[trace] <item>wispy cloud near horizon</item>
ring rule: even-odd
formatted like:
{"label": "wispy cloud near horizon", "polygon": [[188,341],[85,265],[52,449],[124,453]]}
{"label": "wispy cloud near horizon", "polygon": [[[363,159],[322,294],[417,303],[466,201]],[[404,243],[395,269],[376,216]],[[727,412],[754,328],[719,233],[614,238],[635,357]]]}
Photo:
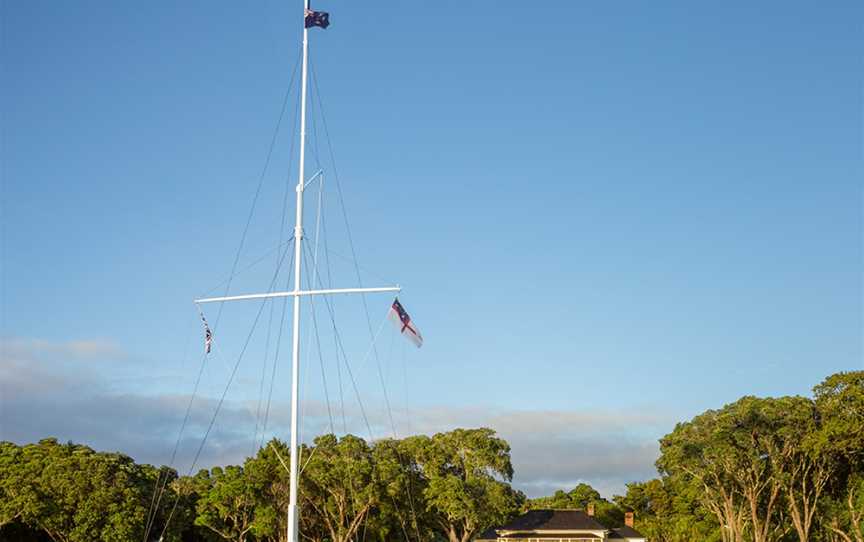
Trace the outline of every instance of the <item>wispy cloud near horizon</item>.
{"label": "wispy cloud near horizon", "polygon": [[[118,392],[107,385],[101,373],[80,365],[82,361],[125,356],[108,341],[76,341],[65,343],[17,339],[7,344],[0,362],[0,439],[23,443],[50,437],[84,443],[98,449],[121,451],[145,463],[168,464],[192,396],[188,394]],[[655,475],[653,464],[658,454],[657,435],[672,424],[668,417],[648,412],[581,411],[513,409],[492,409],[476,405],[415,409],[394,413],[399,436],[446,431],[458,427],[491,427],[510,443],[515,471],[514,485],[530,496],[542,496],[587,481],[608,497],[623,491],[626,482],[645,479]],[[257,449],[253,435],[262,423],[255,404],[249,401],[231,400],[229,394],[194,468],[240,462]],[[180,473],[188,472],[217,405],[216,398],[202,396],[194,398],[173,465]],[[386,410],[370,403],[366,420],[359,413],[348,414],[336,427],[367,438],[393,436]],[[319,401],[304,401],[304,438],[330,431],[327,406]],[[270,406],[267,434],[288,438],[288,405],[282,400]]]}
{"label": "wispy cloud near horizon", "polygon": [[3,345],[3,350],[10,358],[21,357],[38,359],[42,361],[51,360],[92,362],[103,361],[120,361],[128,358],[128,354],[112,341],[102,338],[81,339],[62,342],[57,342],[35,338],[20,338],[15,337],[0,339]]}

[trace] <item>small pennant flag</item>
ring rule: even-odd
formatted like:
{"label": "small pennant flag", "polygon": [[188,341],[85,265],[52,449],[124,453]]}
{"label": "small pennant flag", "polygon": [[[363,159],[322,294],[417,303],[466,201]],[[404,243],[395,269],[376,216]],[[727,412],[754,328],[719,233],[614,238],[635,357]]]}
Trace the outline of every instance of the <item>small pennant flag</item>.
{"label": "small pennant flag", "polygon": [[400,333],[419,348],[423,345],[423,340],[422,336],[406,311],[397,298],[395,298],[390,310],[388,316],[397,326],[400,330]]}
{"label": "small pennant flag", "polygon": [[212,335],[211,331],[203,314],[199,312],[201,318],[204,326],[205,334],[204,343],[205,349],[205,353],[208,354],[211,352],[212,340]]}
{"label": "small pennant flag", "polygon": [[329,12],[320,12],[307,9],[305,12],[305,28],[319,27],[326,29],[329,25]]}

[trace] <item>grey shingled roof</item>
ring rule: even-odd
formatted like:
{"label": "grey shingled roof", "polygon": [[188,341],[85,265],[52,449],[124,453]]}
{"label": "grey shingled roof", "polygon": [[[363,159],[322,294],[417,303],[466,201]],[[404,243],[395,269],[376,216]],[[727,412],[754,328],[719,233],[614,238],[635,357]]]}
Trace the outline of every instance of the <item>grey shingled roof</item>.
{"label": "grey shingled roof", "polygon": [[498,530],[518,531],[525,530],[603,530],[607,528],[582,510],[531,510],[496,529]]}
{"label": "grey shingled roof", "polygon": [[613,537],[622,538],[644,538],[644,535],[632,528],[627,526],[623,526],[623,527],[612,529]]}
{"label": "grey shingled roof", "polygon": [[475,540],[496,540],[498,536],[495,528],[490,528],[485,531],[479,535],[475,537]]}
{"label": "grey shingled roof", "polygon": [[575,538],[582,539],[601,540],[601,536],[590,532],[572,531],[568,531],[567,534],[553,533],[519,533],[506,535],[506,539],[526,539],[539,540],[548,539],[558,541],[563,537],[566,538]]}

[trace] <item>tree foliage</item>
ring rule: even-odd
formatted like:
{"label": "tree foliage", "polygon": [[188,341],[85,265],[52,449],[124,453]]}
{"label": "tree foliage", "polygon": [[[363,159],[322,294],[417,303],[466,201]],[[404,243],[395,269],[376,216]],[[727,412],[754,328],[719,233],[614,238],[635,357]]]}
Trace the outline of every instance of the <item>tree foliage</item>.
{"label": "tree foliage", "polygon": [[[459,429],[441,434],[368,442],[356,436],[323,435],[301,449],[300,523],[303,540],[310,542],[388,541],[425,542],[466,542],[488,527],[504,522],[526,508],[593,509],[598,521],[612,528],[622,525],[625,512],[635,512],[636,528],[655,542],[864,542],[864,371],[833,374],[815,387],[813,397],[744,398],[681,423],[660,440],[657,479],[628,483],[626,493],[608,500],[587,483],[528,501],[509,485],[514,473],[508,444],[490,429]],[[179,477],[171,468],[138,464],[123,454],[97,452],[85,446],[47,439],[23,446],[0,441],[0,542],[155,541],[164,535],[164,542],[286,542],[289,448],[275,439],[241,464],[215,467],[190,477]]]}
{"label": "tree foliage", "polygon": [[602,497],[600,493],[587,483],[581,483],[568,492],[559,489],[551,496],[532,499],[527,502],[527,509],[577,509],[586,510],[590,507],[599,522],[609,527],[617,527],[623,525],[624,514],[620,508],[613,503]]}
{"label": "tree foliage", "polygon": [[318,530],[320,538],[336,542],[347,542],[354,539],[368,517],[381,505],[383,495],[381,479],[377,472],[371,447],[361,438],[349,434],[339,439],[333,435],[324,435],[315,439],[314,447],[304,450],[302,455],[307,457],[301,476],[301,493],[303,510],[311,521],[309,527],[318,525],[319,529],[306,529],[307,532]]}
{"label": "tree foliage", "polygon": [[[0,445],[0,489],[4,496],[1,512],[5,522],[17,521],[37,529],[54,542],[78,542],[97,540],[116,542],[143,538],[156,469],[138,464],[125,455],[113,453],[98,453],[85,446],[73,444],[59,444],[55,439],[47,439],[21,447],[8,443]],[[166,532],[166,540],[178,540],[177,529]]]}
{"label": "tree foliage", "polygon": [[[170,469],[138,464],[122,454],[97,452],[85,446],[48,439],[22,446],[7,442],[0,443],[0,541],[50,540],[54,542],[155,540],[180,541],[286,542],[289,447],[274,439],[240,465],[217,466],[183,478]],[[303,538],[312,542],[346,542],[357,539],[438,542],[455,533],[460,542],[466,541],[478,531],[506,519],[519,508],[522,496],[507,483],[513,474],[508,444],[488,429],[458,430],[433,436],[382,440],[371,444],[356,436],[322,435],[300,450],[300,525]]]}
{"label": "tree foliage", "polygon": [[692,484],[681,483],[669,477],[665,477],[644,482],[634,482],[627,485],[626,495],[614,497],[620,509],[634,512],[638,529],[651,540],[661,542],[689,542],[695,540],[714,542],[721,540],[721,536],[715,516],[704,508],[699,497],[700,488]]}
{"label": "tree foliage", "polygon": [[426,511],[430,514],[432,525],[451,542],[467,542],[476,534],[494,524],[503,522],[519,509],[524,498],[508,484],[513,475],[509,444],[496,436],[493,430],[486,428],[476,429],[458,429],[430,437],[420,436],[407,439],[406,449],[416,460],[422,473]]}
{"label": "tree foliage", "polygon": [[[814,388],[814,398],[794,397],[766,398],[745,397],[718,410],[710,410],[677,427],[661,440],[661,456],[657,463],[663,484],[677,487],[695,496],[702,508],[714,516],[717,531],[724,542],[768,542],[792,540],[856,540],[864,515],[859,506],[857,484],[861,470],[864,447],[864,371],[832,375]],[[662,539],[675,540],[674,536],[664,534]]]}

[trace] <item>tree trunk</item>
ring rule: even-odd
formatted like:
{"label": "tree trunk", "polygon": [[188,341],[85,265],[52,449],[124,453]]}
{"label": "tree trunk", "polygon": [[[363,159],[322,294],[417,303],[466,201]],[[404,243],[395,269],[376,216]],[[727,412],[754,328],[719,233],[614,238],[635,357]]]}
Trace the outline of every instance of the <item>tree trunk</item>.
{"label": "tree trunk", "polygon": [[[830,470],[823,459],[814,459],[797,449],[797,443],[791,443],[784,448],[780,457],[772,460],[775,471],[779,472],[785,470],[789,472],[789,477],[783,479],[783,491],[787,505],[787,511],[800,542],[808,542],[819,500],[830,478]],[[776,457],[778,453],[771,456]]]}
{"label": "tree trunk", "polygon": [[[744,516],[745,512],[740,503],[736,503],[735,494],[721,487],[719,493],[715,497],[718,501],[714,501],[706,497],[705,503],[709,509],[713,511],[721,527],[721,535],[723,542],[743,542],[744,536]],[[706,492],[708,492],[708,487],[706,484]]]}
{"label": "tree trunk", "polygon": [[853,488],[849,487],[847,502],[850,515],[850,528],[855,538],[856,542],[864,542],[864,510],[856,510],[855,504],[853,500]]}
{"label": "tree trunk", "polygon": [[856,510],[855,504],[853,498],[853,488],[850,487],[847,497],[847,503],[849,515],[849,521],[848,532],[840,525],[837,517],[833,518],[829,526],[830,532],[841,539],[845,542],[864,542],[864,510]]}
{"label": "tree trunk", "polygon": [[749,468],[738,480],[739,487],[747,502],[749,509],[754,542],[770,542],[776,526],[772,523],[776,503],[781,489],[779,481],[762,467],[757,465]]}

